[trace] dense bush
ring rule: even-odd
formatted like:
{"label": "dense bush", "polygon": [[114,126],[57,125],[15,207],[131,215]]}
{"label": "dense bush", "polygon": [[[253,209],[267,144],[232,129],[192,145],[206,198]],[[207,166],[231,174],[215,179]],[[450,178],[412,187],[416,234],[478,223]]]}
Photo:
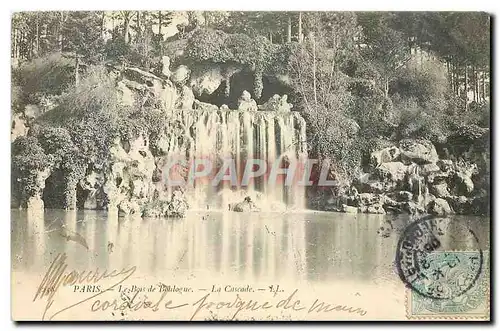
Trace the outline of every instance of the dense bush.
{"label": "dense bush", "polygon": [[171,116],[167,113],[158,110],[153,108],[145,108],[141,110],[133,112],[129,116],[122,119],[119,124],[119,134],[121,139],[128,140],[135,139],[141,134],[145,133],[148,137],[152,136],[156,137],[166,129],[172,120]]}
{"label": "dense bush", "polygon": [[11,108],[13,113],[21,111],[23,106],[23,97],[22,93],[23,93],[22,89],[20,86],[14,85],[14,81],[11,88]]}
{"label": "dense bush", "polygon": [[370,80],[362,78],[363,79],[352,79],[349,85],[349,90],[352,94],[354,99],[352,108],[350,109],[349,116],[357,122],[364,138],[369,139],[374,139],[382,136],[386,137],[392,133],[394,129],[391,117],[392,104],[388,107],[382,91]]}
{"label": "dense bush", "polygon": [[[489,104],[471,103],[466,112],[464,100],[459,98],[452,93],[446,74],[446,69],[441,62],[431,60],[418,64],[411,62],[403,68],[390,86],[390,107],[380,108],[369,107],[370,102],[375,106],[377,102],[376,93],[370,93],[377,90],[367,84],[360,84],[358,79],[355,84],[351,84],[351,89],[358,97],[356,119],[360,125],[365,136],[374,137],[378,136],[396,141],[406,138],[423,138],[431,141],[438,146],[448,145],[449,149],[457,151],[469,148],[473,142],[478,140],[484,131],[481,127],[489,127]],[[360,99],[366,102],[359,103]]]}
{"label": "dense bush", "polygon": [[99,163],[107,160],[110,146],[118,134],[120,123],[129,114],[131,110],[121,105],[118,101],[114,80],[104,68],[97,66],[91,68],[77,87],[62,95],[59,106],[42,117],[40,122],[50,123],[67,129],[71,135],[80,157],[89,161]]}
{"label": "dense bush", "polygon": [[145,37],[139,42],[131,44],[126,43],[122,36],[116,36],[115,38],[107,41],[104,48],[105,57],[108,61],[115,62],[122,64],[137,66],[148,69],[156,62],[164,52],[164,44],[155,37],[153,40],[149,37]]}
{"label": "dense bush", "polygon": [[116,36],[116,37],[107,41],[104,48],[105,57],[109,59],[121,60],[121,61],[125,60],[131,50],[131,46],[125,42],[122,36]]}
{"label": "dense bush", "polygon": [[391,85],[390,90],[391,94],[398,94],[400,98],[409,99],[413,99],[418,102],[419,105],[425,107],[436,107],[443,111],[446,107],[446,95],[448,94],[449,84],[443,71],[442,64],[429,63],[422,68],[413,66],[406,68],[400,73],[395,81]]}
{"label": "dense bush", "polygon": [[176,65],[180,64],[182,60],[188,43],[188,39],[178,39],[174,40],[168,41],[164,43],[163,48],[164,55],[168,55],[171,60],[171,64]]}
{"label": "dense bush", "polygon": [[478,152],[489,152],[489,128],[482,128],[474,124],[464,124],[456,129],[448,138],[449,145],[453,152],[458,155],[462,155],[463,153],[467,152],[473,147]]}
{"label": "dense bush", "polygon": [[480,103],[472,102],[466,112],[463,108],[463,101],[458,99],[459,98],[454,98],[450,103],[446,113],[449,118],[450,124],[452,129],[456,129],[464,125],[476,125],[482,127],[490,127],[490,116],[491,110],[489,102]]}
{"label": "dense bush", "polygon": [[444,112],[431,108],[426,108],[420,105],[418,101],[413,98],[407,99],[403,99],[396,95],[393,97],[394,101],[393,107],[391,113],[392,121],[395,127],[395,134],[394,139],[397,140],[408,138],[423,138],[428,139],[435,143],[442,143],[446,141],[446,137],[450,134],[446,121]]}
{"label": "dense bush", "polygon": [[44,126],[37,129],[34,133],[37,139],[39,144],[43,150],[46,155],[51,155],[53,162],[55,166],[59,166],[65,159],[78,152],[78,151],[72,140],[71,136],[68,130],[63,128],[57,128],[49,126]]}
{"label": "dense bush", "polygon": [[262,76],[266,74],[275,74],[288,72],[291,57],[297,48],[297,44],[273,44],[266,38],[262,36],[251,37],[245,34],[227,34],[219,30],[203,29],[197,29],[191,34],[185,46],[185,57],[190,61],[197,63],[201,62],[222,63],[236,63],[247,67],[254,72],[254,95],[257,99],[261,96],[263,85]]}
{"label": "dense bush", "polygon": [[199,62],[208,61],[216,63],[225,62],[229,59],[231,55],[224,46],[225,42],[228,37],[226,33],[217,30],[199,29],[189,38],[187,42],[185,54],[187,58]]}
{"label": "dense bush", "polygon": [[[84,175],[88,165],[87,160],[81,157],[79,150],[73,142],[70,133],[65,128],[57,128],[49,126],[43,126],[31,131],[31,136],[17,138],[14,142],[12,152],[13,157],[12,162],[12,194],[17,198],[19,202],[24,203],[29,197],[42,193],[42,187],[44,178],[39,177],[43,170],[45,176],[56,173],[59,175],[57,182],[52,184],[59,185],[63,191],[59,192],[67,198],[72,196],[78,182]],[[71,200],[66,200],[67,206],[71,206]]]}
{"label": "dense bush", "polygon": [[26,198],[39,192],[40,188],[37,178],[38,172],[47,169],[53,165],[53,160],[52,156],[46,154],[35,137],[18,137],[12,144],[12,177],[14,180],[14,191],[18,191],[22,197]]}
{"label": "dense bush", "polygon": [[[332,72],[332,63],[335,63],[335,57],[329,52],[317,52],[322,55],[316,59],[317,69],[314,75],[311,69],[314,62],[311,44],[307,43],[301,45],[295,49],[290,58],[290,73],[293,89],[299,92],[298,105],[307,123],[307,129],[309,152],[310,157],[330,160],[331,167],[335,172],[337,177],[348,178],[356,173],[361,161],[361,150],[360,143],[362,138],[359,134],[360,127],[353,118],[354,96],[349,87],[350,78],[340,72]],[[316,78],[316,92],[313,82]]]}
{"label": "dense bush", "polygon": [[55,53],[47,56],[35,59],[32,61],[24,63],[12,71],[12,84],[21,87],[21,92],[15,99],[17,104],[35,104],[39,102],[41,97],[48,94],[53,95],[58,95],[64,92],[70,86],[74,83],[74,60],[66,57],[59,53]]}

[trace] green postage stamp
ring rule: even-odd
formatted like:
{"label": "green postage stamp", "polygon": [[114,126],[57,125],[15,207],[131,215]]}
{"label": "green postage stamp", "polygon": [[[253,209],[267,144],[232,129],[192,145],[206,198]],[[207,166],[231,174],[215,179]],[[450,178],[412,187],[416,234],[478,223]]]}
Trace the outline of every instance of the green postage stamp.
{"label": "green postage stamp", "polygon": [[436,251],[428,254],[423,265],[423,273],[420,281],[414,284],[415,289],[407,289],[407,315],[409,319],[487,319],[489,315],[490,298],[489,287],[489,251],[454,251],[450,252]]}

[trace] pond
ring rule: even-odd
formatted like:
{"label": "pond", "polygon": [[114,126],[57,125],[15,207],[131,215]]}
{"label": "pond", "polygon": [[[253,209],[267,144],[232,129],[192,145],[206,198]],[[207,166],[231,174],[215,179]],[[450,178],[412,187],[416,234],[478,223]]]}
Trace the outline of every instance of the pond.
{"label": "pond", "polygon": [[[396,245],[400,234],[410,219],[406,216],[331,213],[327,212],[260,213],[210,212],[190,212],[185,219],[161,219],[123,218],[100,211],[80,211],[46,210],[43,215],[33,215],[23,210],[12,210],[12,254],[13,268],[20,271],[37,272],[45,270],[57,252],[65,252],[70,262],[81,267],[120,268],[130,265],[135,265],[146,274],[157,275],[173,270],[193,274],[199,272],[209,276],[222,274],[231,279],[243,279],[247,281],[297,279],[319,282],[346,278],[361,282],[378,277],[396,277],[394,263]],[[462,224],[476,233],[482,249],[489,248],[489,219],[480,217],[452,216],[453,223]],[[84,244],[69,239],[63,234],[75,232],[84,237]],[[461,233],[453,233],[454,228],[461,232],[463,227],[454,227],[446,234],[452,238],[458,237]],[[62,223],[66,232],[60,232]]]}

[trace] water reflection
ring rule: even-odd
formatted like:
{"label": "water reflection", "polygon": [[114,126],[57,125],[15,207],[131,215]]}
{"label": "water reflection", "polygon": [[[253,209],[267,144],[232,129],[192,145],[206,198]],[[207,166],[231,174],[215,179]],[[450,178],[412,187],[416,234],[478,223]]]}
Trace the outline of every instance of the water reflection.
{"label": "water reflection", "polygon": [[[315,281],[384,279],[394,277],[393,263],[398,234],[408,220],[404,217],[392,218],[395,228],[394,233],[387,238],[378,235],[377,230],[391,216],[379,215],[357,215],[326,213],[256,213],[244,214],[228,212],[192,213],[184,220],[125,218],[99,211],[78,211],[46,210],[44,215],[34,215],[24,211],[12,210],[12,259],[14,268],[36,272],[44,271],[57,253],[65,251],[71,264],[81,269],[86,268],[120,269],[135,264],[141,272],[149,275],[197,277],[220,277],[258,281],[265,280]],[[452,244],[460,238],[459,228],[471,228],[477,235],[483,249],[489,246],[488,221],[478,218],[455,217],[448,228],[448,244]],[[81,234],[85,239],[89,249],[74,241],[66,239],[59,230],[63,224],[66,230]]]}

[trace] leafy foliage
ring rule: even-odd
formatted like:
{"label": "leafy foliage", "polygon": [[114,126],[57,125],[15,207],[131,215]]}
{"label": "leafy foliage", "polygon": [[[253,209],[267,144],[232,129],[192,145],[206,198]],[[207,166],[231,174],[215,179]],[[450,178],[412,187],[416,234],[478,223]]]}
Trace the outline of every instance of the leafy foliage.
{"label": "leafy foliage", "polygon": [[52,165],[53,161],[51,156],[46,154],[42,147],[39,145],[38,140],[34,137],[18,137],[12,144],[12,177],[14,180],[14,190],[16,189],[21,192],[21,197],[25,198],[37,194],[41,188],[38,179],[38,172],[44,170]]}
{"label": "leafy foliage", "polygon": [[203,29],[199,29],[193,32],[186,45],[186,58],[191,61],[196,62],[227,63],[236,63],[247,67],[255,73],[254,88],[254,94],[256,98],[260,98],[263,86],[262,79],[263,74],[273,74],[282,73],[287,71],[290,63],[290,58],[296,48],[290,44],[277,45],[272,43],[267,39],[261,36],[251,37],[242,33],[234,34],[227,34],[219,30]]}
{"label": "leafy foliage", "polygon": [[110,146],[113,140],[117,135],[119,124],[123,117],[126,117],[130,110],[122,106],[118,101],[113,79],[103,67],[93,67],[76,88],[69,91],[62,96],[58,107],[45,115],[41,120],[46,123],[52,123],[67,129],[71,134],[76,147],[81,157],[89,162],[101,163],[107,160]]}
{"label": "leafy foliage", "polygon": [[122,61],[127,57],[131,50],[131,49],[130,45],[126,43],[122,36],[118,36],[117,37],[109,40],[107,42],[105,45],[104,50],[105,53],[107,58],[116,59]]}
{"label": "leafy foliage", "polygon": [[102,53],[103,41],[101,38],[101,28],[102,20],[100,12],[90,11],[75,11],[69,13],[62,31],[66,37],[63,44],[63,51],[75,52],[73,53],[84,58],[89,62],[93,62],[97,61]]}
{"label": "leafy foliage", "polygon": [[[169,55],[173,66],[180,64],[237,64],[253,75],[253,96],[259,99],[264,87],[263,76],[283,75],[293,91],[294,109],[302,113],[307,122],[309,152],[312,156],[333,159],[335,171],[352,177],[379,141],[394,142],[406,138],[426,138],[437,144],[451,144],[459,154],[473,147],[487,146],[485,131],[490,122],[489,87],[490,17],[483,13],[441,12],[437,13],[261,12],[188,12],[187,22],[177,25],[179,34],[169,37],[164,35],[174,20],[171,12],[120,11],[115,13],[91,12],[73,12],[20,13],[13,16],[13,60],[28,60],[13,69],[12,107],[21,113],[27,104],[41,104],[46,97],[57,96],[59,105],[38,120],[39,130],[31,129],[30,137],[15,143],[16,171],[26,178],[47,165],[54,167],[73,167],[81,173],[87,164],[107,162],[110,147],[117,138],[128,139],[141,133],[149,134],[153,150],[155,140],[163,130],[176,130],[176,119],[159,111],[154,103],[137,109],[120,105],[117,100],[113,77],[101,66],[108,62],[133,65],[149,70],[162,55]],[[84,77],[76,87],[74,54],[83,60]],[[113,19],[113,31],[107,31],[106,18]],[[228,83],[225,93],[229,96],[231,87]],[[472,91],[474,95],[472,103],[468,98]]]}
{"label": "leafy foliage", "polygon": [[244,34],[227,34],[217,30],[201,29],[196,31],[188,41],[186,47],[187,56],[190,60],[197,61],[207,61],[215,63],[223,63],[232,62],[248,66],[257,71],[261,70],[266,73],[282,73],[287,72],[291,57],[298,48],[297,43],[274,44],[264,37],[260,36],[251,37]]}
{"label": "leafy foliage", "polygon": [[55,95],[59,95],[71,85],[73,81],[73,64],[71,60],[59,54],[55,53],[42,58],[39,58],[29,62],[24,63],[20,66],[12,70],[12,85],[22,87],[17,93],[17,101],[18,107],[22,107],[22,105],[39,103],[40,97],[48,94]]}

